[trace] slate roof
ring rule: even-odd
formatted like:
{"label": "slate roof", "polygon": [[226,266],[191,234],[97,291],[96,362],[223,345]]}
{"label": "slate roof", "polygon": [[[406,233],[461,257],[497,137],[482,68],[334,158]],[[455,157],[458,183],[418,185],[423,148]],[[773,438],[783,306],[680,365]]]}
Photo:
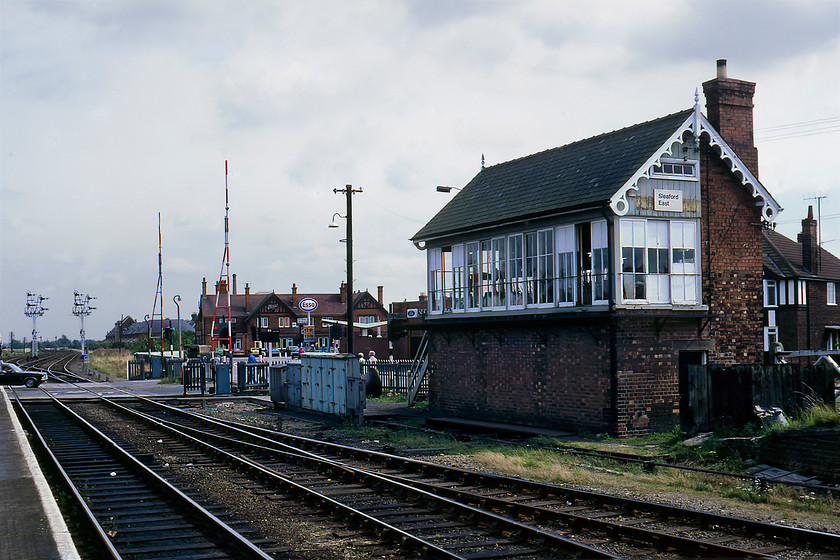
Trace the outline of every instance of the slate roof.
{"label": "slate roof", "polygon": [[790,239],[774,230],[763,230],[762,241],[762,256],[764,268],[775,275],[784,278],[801,278],[806,279],[810,278],[840,281],[840,259],[821,247],[821,268],[816,275],[803,268],[802,245],[796,241]]}
{"label": "slate roof", "polygon": [[610,198],[685,121],[693,111],[689,109],[660,118],[482,169],[458,194],[412,237],[412,241],[423,241],[446,235],[469,231],[516,220],[534,218],[562,211],[606,206]]}
{"label": "slate roof", "polygon": [[[151,321],[140,321],[133,324],[127,328],[123,329],[122,333],[123,337],[128,337],[138,335],[147,335],[149,331],[149,325],[151,322],[152,332],[155,335],[159,335],[161,331],[160,325],[162,320],[156,319]],[[194,326],[187,320],[181,319],[180,323],[182,332],[194,332]],[[171,325],[173,329],[178,330],[178,319],[163,319],[163,327],[165,328]]]}
{"label": "slate roof", "polygon": [[[250,294],[250,311],[246,312],[246,294],[231,294],[231,318],[244,318],[254,316],[261,305],[271,296],[276,296],[288,309],[290,313],[297,317],[306,317],[307,313],[292,305],[292,294],[276,294],[272,292],[258,292]],[[296,297],[299,300],[307,297],[316,299],[318,307],[312,315],[318,317],[334,317],[338,318],[346,316],[346,303],[341,302],[341,295],[337,293],[298,293]],[[216,298],[216,294],[208,294],[201,297],[200,302],[202,317],[213,319]],[[366,292],[354,292],[354,307],[364,297],[369,294]]]}

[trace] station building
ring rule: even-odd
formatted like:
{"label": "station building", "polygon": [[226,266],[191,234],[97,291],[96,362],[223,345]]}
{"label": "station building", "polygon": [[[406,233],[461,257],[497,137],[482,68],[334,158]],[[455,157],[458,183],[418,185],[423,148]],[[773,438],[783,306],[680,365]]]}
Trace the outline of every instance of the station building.
{"label": "station building", "polygon": [[611,433],[623,437],[666,431],[680,425],[688,394],[688,364],[758,364],[763,362],[762,232],[782,209],[758,179],[758,153],[753,142],[753,83],[728,78],[725,61],[718,61],[717,77],[703,84],[707,113],[701,112],[698,93],[693,108],[483,169],[411,239],[427,255],[428,305],[424,326],[430,335],[429,364],[430,405],[438,413],[546,427]]}
{"label": "station building", "polygon": [[[251,292],[250,285],[246,284],[244,293],[238,293],[235,274],[230,297],[230,311],[234,353],[246,353],[255,348],[285,352],[294,347],[302,347],[325,351],[347,351],[347,329],[333,321],[346,322],[347,296],[346,284],[342,283],[338,293],[300,293],[296,284],[292,284],[291,293]],[[379,285],[376,299],[367,291],[353,292],[352,297],[354,332],[354,351],[367,353],[372,350],[379,356],[387,357],[389,352],[387,314],[382,302],[383,287]],[[217,298],[225,308],[228,300],[223,286],[220,290],[221,297],[207,291],[206,278],[203,282],[196,325],[196,343],[210,345],[214,336],[224,336],[227,332],[227,309],[217,310]],[[305,299],[315,299],[317,308],[309,313],[298,305]],[[312,326],[312,340],[305,340],[304,326]],[[374,325],[366,329],[365,324]]]}

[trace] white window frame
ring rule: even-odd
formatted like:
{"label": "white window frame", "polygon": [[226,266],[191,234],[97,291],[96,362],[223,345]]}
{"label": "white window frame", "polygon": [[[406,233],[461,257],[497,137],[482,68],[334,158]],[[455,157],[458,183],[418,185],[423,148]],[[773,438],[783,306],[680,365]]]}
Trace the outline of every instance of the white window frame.
{"label": "white window frame", "polygon": [[260,317],[260,328],[268,328],[269,326],[269,317]]}
{"label": "white window frame", "polygon": [[779,292],[778,281],[774,279],[769,280],[765,279],[764,282],[764,307],[771,308],[778,307],[779,303],[778,298]]}
{"label": "white window frame", "polygon": [[[556,237],[555,243],[557,287],[557,307],[574,306],[578,300],[577,287],[578,280],[577,251],[577,245],[574,225],[556,227],[555,233]],[[561,276],[564,272],[565,276]]]}
{"label": "white window frame", "polygon": [[831,281],[826,283],[826,294],[827,292],[826,301],[827,305],[833,306],[837,306],[836,288],[837,284]]}
{"label": "white window frame", "polygon": [[606,220],[595,220],[590,225],[590,232],[592,259],[592,283],[592,297],[593,305],[602,305],[609,303],[610,291],[610,275],[612,272],[610,269],[609,248],[609,233]]}
{"label": "white window frame", "polygon": [[[698,164],[697,160],[687,160],[671,158],[662,158],[660,161],[659,171],[656,166],[651,166],[651,177],[666,178],[672,180],[681,180],[698,181]],[[678,167],[682,170],[691,168],[691,174],[668,172],[664,170],[669,166]]]}
{"label": "white window frame", "polygon": [[801,279],[797,281],[797,304],[803,306],[807,305],[807,284],[806,280]]}

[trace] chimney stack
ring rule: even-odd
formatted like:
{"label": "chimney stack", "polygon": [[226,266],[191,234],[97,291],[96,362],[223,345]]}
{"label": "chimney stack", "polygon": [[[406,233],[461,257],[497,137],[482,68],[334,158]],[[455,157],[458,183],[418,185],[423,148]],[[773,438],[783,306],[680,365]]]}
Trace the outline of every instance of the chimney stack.
{"label": "chimney stack", "polygon": [[801,244],[802,252],[802,267],[813,274],[818,274],[820,267],[820,249],[817,230],[818,230],[818,225],[813,215],[813,207],[809,205],[807,218],[802,220],[802,230],[798,237],[797,241]]}
{"label": "chimney stack", "polygon": [[292,288],[292,305],[293,307],[297,307],[299,299],[298,300],[297,292],[297,288],[296,283],[293,283]]}
{"label": "chimney stack", "polygon": [[347,300],[347,286],[346,282],[342,282],[340,288],[340,302],[344,304],[346,304]]}
{"label": "chimney stack", "polygon": [[245,290],[245,312],[248,313],[250,312],[250,287],[249,283],[246,283]]}
{"label": "chimney stack", "polygon": [[234,273],[232,276],[232,280],[233,290],[232,292],[234,295],[237,294],[237,275]]}
{"label": "chimney stack", "polygon": [[378,294],[378,301],[380,305],[383,305],[383,291],[384,287],[380,285],[381,286],[377,286]]}
{"label": "chimney stack", "polygon": [[703,89],[706,100],[707,117],[709,121],[754,175],[758,179],[758,155],[754,143],[753,106],[753,98],[755,90],[755,83],[727,78],[727,61],[721,58],[717,63],[716,79],[703,83]]}
{"label": "chimney stack", "polygon": [[205,276],[202,280],[202,296],[206,296],[207,294],[207,283],[206,278]]}

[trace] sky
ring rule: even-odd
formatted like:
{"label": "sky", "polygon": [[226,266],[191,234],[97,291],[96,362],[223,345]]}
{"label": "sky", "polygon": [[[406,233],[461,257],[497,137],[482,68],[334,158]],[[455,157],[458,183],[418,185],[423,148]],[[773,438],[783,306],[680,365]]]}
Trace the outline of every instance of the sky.
{"label": "sky", "polygon": [[336,293],[346,276],[344,230],[327,228],[335,212],[345,215],[345,197],[332,191],[349,184],[362,191],[353,196],[354,287],[374,293],[383,285],[385,302],[415,300],[425,290],[425,255],[408,240],[453,196],[436,192],[435,185],[463,186],[480,171],[482,155],[489,166],[692,107],[703,82],[715,77],[716,59],[728,59],[728,77],[757,83],[754,109],[760,180],[784,208],[776,229],[794,240],[809,206],[819,200],[824,248],[840,256],[840,190],[834,162],[840,141],[840,0],[496,1],[432,0],[376,1],[104,0],[0,1],[0,341],[31,339],[32,320],[24,315],[28,291],[48,298],[36,328],[43,339],[80,338],[80,320],[72,314],[74,292],[91,295],[95,308],[85,320],[85,338],[100,341],[123,315],[142,320],[155,307],[161,253],[164,316],[176,318],[178,294],[182,319],[197,311],[203,278],[212,290],[222,271],[226,182],[229,190],[230,273],[237,275],[238,291],[289,293],[295,283],[300,293]]}

